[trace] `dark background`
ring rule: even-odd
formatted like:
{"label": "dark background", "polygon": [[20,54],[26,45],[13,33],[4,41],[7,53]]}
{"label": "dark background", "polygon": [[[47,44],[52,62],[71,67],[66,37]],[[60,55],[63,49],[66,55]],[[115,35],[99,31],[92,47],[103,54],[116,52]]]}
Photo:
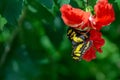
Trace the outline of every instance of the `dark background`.
{"label": "dark background", "polygon": [[[68,27],[63,23],[59,9],[62,4],[71,4],[72,6],[80,8],[84,10],[85,9],[85,5],[84,0],[23,0],[0,0],[0,55],[0,80],[120,80],[120,0],[109,0],[109,2],[114,5],[113,6],[115,11],[115,16],[116,18],[114,22],[108,26],[105,26],[101,31],[105,40],[105,45],[101,48],[103,49],[103,53],[102,54],[96,53],[97,57],[96,59],[89,62],[87,62],[83,60],[79,62],[77,62],[73,61],[71,56],[72,48],[71,42],[67,39],[66,32],[66,31]],[[88,5],[92,6],[93,8],[96,3],[96,0],[88,0]]]}

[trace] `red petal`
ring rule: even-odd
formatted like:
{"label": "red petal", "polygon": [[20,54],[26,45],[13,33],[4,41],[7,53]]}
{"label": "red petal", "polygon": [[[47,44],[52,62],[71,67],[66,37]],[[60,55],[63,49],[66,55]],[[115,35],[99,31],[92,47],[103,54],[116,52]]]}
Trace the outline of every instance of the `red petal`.
{"label": "red petal", "polygon": [[96,23],[95,18],[96,18],[95,14],[94,16],[90,16],[89,19],[89,26],[93,29],[100,31],[100,30],[102,27],[102,25],[98,23]]}
{"label": "red petal", "polygon": [[95,29],[99,31],[101,30],[102,26],[101,24],[97,23],[95,24],[93,24],[93,29]]}
{"label": "red petal", "polygon": [[87,61],[91,61],[91,60],[96,58],[96,52],[92,46],[83,56],[82,58]]}
{"label": "red petal", "polygon": [[89,12],[85,12],[82,10],[77,8],[73,8],[73,7],[67,4],[64,4],[60,9],[62,16],[62,18],[65,24],[71,27],[74,27],[75,28],[79,26],[82,26],[88,22],[88,17],[89,19],[90,13]]}
{"label": "red petal", "polygon": [[102,53],[103,52],[101,48],[97,49],[98,52]]}
{"label": "red petal", "polygon": [[99,39],[101,40],[94,41],[94,45],[97,50],[97,51],[101,52],[100,48],[104,45],[105,42],[104,39]]}
{"label": "red petal", "polygon": [[104,26],[109,24],[113,21],[115,20],[115,16],[113,8],[111,4],[109,4],[107,0],[103,1],[105,0],[99,0],[97,4],[95,5],[94,9],[96,14],[95,19],[96,24],[100,24]]}
{"label": "red petal", "polygon": [[90,33],[90,40],[94,41],[93,42],[94,47],[98,50],[97,51],[101,52],[100,48],[104,45],[105,42],[103,38],[102,40],[102,34],[99,32],[95,30],[91,30]]}
{"label": "red petal", "polygon": [[95,39],[99,40],[97,39],[101,38],[102,34],[98,31],[94,30],[91,30],[90,33],[90,39],[93,40],[97,40]]}

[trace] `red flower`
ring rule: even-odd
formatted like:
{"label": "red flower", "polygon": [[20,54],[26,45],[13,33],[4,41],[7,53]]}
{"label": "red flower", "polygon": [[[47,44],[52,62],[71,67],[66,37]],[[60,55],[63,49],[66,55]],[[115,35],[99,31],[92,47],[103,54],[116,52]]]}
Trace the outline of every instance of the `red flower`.
{"label": "red flower", "polygon": [[86,12],[82,10],[77,8],[73,8],[72,6],[65,4],[60,8],[60,10],[62,14],[62,16],[61,16],[65,24],[71,27],[78,28],[76,27],[80,27],[86,24],[87,22],[88,24],[88,19],[90,15],[90,12]]}
{"label": "red flower", "polygon": [[90,32],[90,36],[89,40],[93,42],[93,43],[89,50],[83,55],[83,59],[87,61],[89,61],[96,58],[96,54],[95,56],[96,52],[96,51],[101,52],[102,52],[101,48],[104,44],[105,42],[103,38],[102,40],[102,34],[99,32],[95,30],[91,30]]}
{"label": "red flower", "polygon": [[99,32],[102,27],[108,25],[115,20],[115,14],[112,6],[109,2],[108,4],[108,0],[98,0],[97,4],[94,7],[95,15],[90,14],[90,12],[86,12],[82,10],[77,8],[73,8],[73,7],[67,4],[63,5],[60,9],[62,16],[61,16],[63,20],[66,25],[75,29],[83,30],[90,29],[90,33],[89,40],[92,41],[92,45],[91,46],[85,53],[82,58],[87,61],[89,61],[96,58],[96,52],[99,51],[97,52],[102,52],[101,48],[104,44],[105,42],[103,38],[102,40],[102,34]]}
{"label": "red flower", "polygon": [[77,8],[73,8],[73,7],[67,4],[64,4],[60,9],[62,16],[62,18],[65,24],[71,27],[81,29],[90,28],[98,30],[100,30],[102,27],[107,25],[114,21],[115,19],[114,11],[112,5],[108,3],[108,0],[99,0],[95,6],[94,9],[96,14],[92,16],[92,13],[90,16],[90,12],[86,12],[82,10]]}
{"label": "red flower", "polygon": [[104,26],[108,25],[115,20],[115,16],[114,11],[111,3],[110,5],[108,2],[108,0],[99,0],[97,4],[94,6],[94,10],[96,14],[92,17],[94,19],[91,19],[91,22],[96,29],[100,30],[102,26]]}

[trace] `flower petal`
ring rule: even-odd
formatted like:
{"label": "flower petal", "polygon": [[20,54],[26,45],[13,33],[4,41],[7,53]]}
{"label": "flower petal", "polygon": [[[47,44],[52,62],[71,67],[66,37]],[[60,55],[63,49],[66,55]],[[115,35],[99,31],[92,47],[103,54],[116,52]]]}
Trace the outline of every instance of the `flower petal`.
{"label": "flower petal", "polygon": [[96,50],[95,52],[94,47],[92,47],[88,50],[87,51],[83,56],[82,58],[87,61],[91,61],[91,60],[96,58]]}
{"label": "flower petal", "polygon": [[85,12],[82,10],[77,8],[73,8],[73,7],[67,4],[64,4],[60,9],[62,16],[61,16],[65,24],[71,27],[77,28],[78,27],[82,26],[88,22],[88,17],[89,19],[90,13],[89,12]]}
{"label": "flower petal", "polygon": [[96,23],[95,18],[96,18],[95,15],[94,16],[90,16],[89,19],[90,22],[89,23],[92,29],[94,29],[100,31],[100,30],[102,27],[102,25],[98,23]]}
{"label": "flower petal", "polygon": [[95,16],[95,20],[96,24],[100,24],[104,26],[108,25],[109,24],[113,21],[115,20],[115,16],[114,11],[112,5],[108,3],[108,0],[99,0],[97,4],[96,4],[94,8],[96,15]]}
{"label": "flower petal", "polygon": [[97,51],[101,52],[103,51],[99,49],[104,45],[105,42],[103,38],[102,40],[102,34],[99,32],[95,30],[91,30],[90,33],[90,40],[94,41],[93,42],[94,47],[98,50]]}

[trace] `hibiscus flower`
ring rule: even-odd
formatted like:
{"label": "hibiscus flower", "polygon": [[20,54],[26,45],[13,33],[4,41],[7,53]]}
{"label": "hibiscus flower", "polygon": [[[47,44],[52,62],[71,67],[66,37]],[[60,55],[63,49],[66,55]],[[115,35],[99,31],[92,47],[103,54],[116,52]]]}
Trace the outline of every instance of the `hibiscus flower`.
{"label": "hibiscus flower", "polygon": [[101,35],[100,31],[103,26],[107,26],[108,25],[115,20],[115,16],[114,12],[113,7],[109,2],[108,4],[108,0],[98,0],[98,1],[94,7],[95,14],[94,15],[90,13],[92,12],[87,12],[77,8],[74,8],[68,4],[64,4],[60,9],[61,13],[61,16],[65,24],[68,26],[78,30],[85,30],[89,31],[90,35],[89,34],[89,38],[88,40],[92,41],[92,45],[91,46],[85,53],[82,58],[87,61],[89,61],[96,58],[96,51],[101,52],[102,52],[101,48],[104,44],[105,42],[103,38],[102,40],[102,33]]}
{"label": "hibiscus flower", "polygon": [[64,4],[60,9],[62,16],[61,16],[65,24],[73,28],[85,30],[84,29],[92,28],[93,29],[99,30],[104,26],[108,25],[115,20],[115,17],[113,8],[111,4],[107,2],[109,1],[105,0],[99,0],[95,6],[94,8],[95,14],[96,15],[91,14],[90,12],[86,12],[80,9],[76,8],[74,8],[68,4]]}

